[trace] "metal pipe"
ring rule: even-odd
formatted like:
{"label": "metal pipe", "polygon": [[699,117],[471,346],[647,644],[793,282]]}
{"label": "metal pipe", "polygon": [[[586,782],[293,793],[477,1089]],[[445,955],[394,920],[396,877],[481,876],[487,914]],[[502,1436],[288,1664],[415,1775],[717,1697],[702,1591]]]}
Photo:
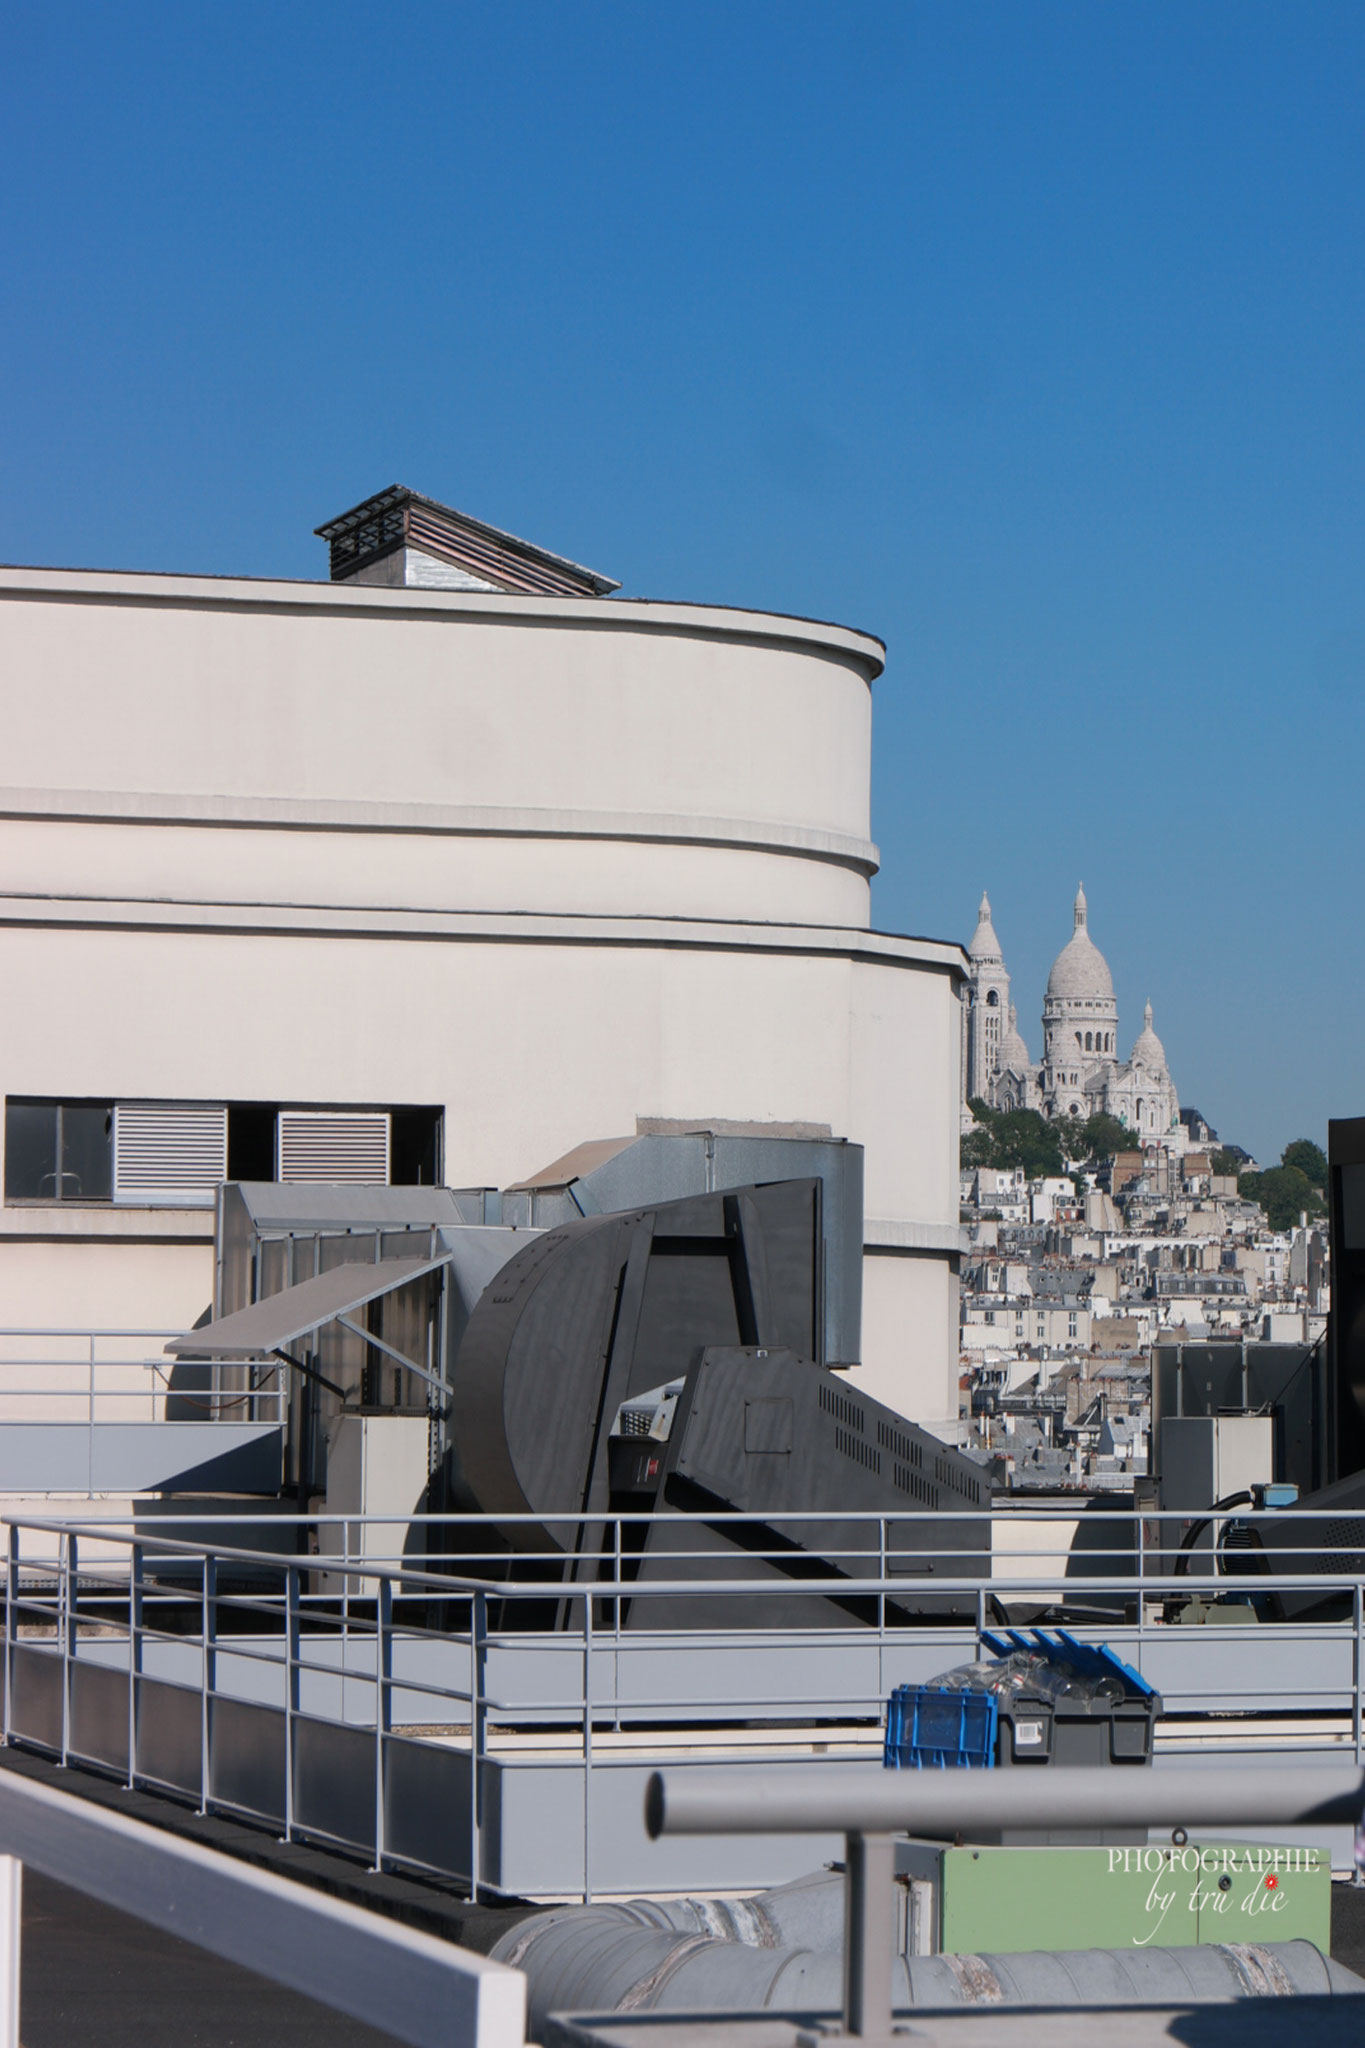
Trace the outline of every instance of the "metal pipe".
{"label": "metal pipe", "polygon": [[847,1836],[843,1962],[843,2018],[846,2034],[886,2041],[891,2036],[892,1998],[890,1961],[894,1951],[894,1874],[895,1844],[893,1835],[851,1833]]}
{"label": "metal pipe", "polygon": [[1365,1807],[1365,1773],[1354,1767],[1275,1765],[1208,1769],[1095,1767],[893,1772],[875,1766],[848,1769],[814,1765],[776,1787],[770,1778],[719,1768],[683,1773],[654,1772],[646,1788],[645,1819],[649,1835],[852,1832],[899,1832],[952,1841],[983,1829],[1127,1826],[1172,1827],[1356,1823]]}

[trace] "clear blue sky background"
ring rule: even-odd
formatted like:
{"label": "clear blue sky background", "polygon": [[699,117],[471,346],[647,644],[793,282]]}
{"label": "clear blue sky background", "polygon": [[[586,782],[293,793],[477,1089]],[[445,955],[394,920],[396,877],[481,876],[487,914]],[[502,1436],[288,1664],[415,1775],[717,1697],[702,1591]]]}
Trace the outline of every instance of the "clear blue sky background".
{"label": "clear blue sky background", "polygon": [[791,610],[871,627],[890,647],[876,702],[877,923],[967,941],[987,885],[1034,1057],[1043,982],[1082,877],[1131,1040],[1149,993],[1182,1096],[1262,1157],[1365,1106],[1360,788],[1365,634],[1362,402],[1365,9],[1355,4],[872,4],[595,4],[595,0],[419,4],[48,5],[6,10],[0,46],[0,560],[310,577],[326,572],[315,523],[397,479],[621,577],[627,592]]}

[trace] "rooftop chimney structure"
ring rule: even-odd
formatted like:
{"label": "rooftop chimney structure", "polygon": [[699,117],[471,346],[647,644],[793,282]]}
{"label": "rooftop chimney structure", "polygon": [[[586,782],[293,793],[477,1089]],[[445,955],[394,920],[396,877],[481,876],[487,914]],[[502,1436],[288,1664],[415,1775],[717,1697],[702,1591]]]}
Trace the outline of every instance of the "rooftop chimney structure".
{"label": "rooftop chimney structure", "polygon": [[330,580],[385,586],[553,596],[602,597],[620,588],[619,583],[402,486],[393,485],[314,530],[330,547]]}

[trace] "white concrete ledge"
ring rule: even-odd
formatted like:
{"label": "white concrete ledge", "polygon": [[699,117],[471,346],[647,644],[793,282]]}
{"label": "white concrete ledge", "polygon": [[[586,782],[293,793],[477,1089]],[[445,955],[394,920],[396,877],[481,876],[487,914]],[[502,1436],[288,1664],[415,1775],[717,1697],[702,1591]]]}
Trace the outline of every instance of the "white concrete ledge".
{"label": "white concrete ledge", "polygon": [[564,839],[705,846],[823,860],[845,866],[869,878],[879,870],[879,849],[870,841],[844,834],[767,821],[706,816],[499,806],[454,806],[150,791],[0,787],[0,818],[38,822],[127,823],[150,826],[186,825],[206,828],[412,834],[461,837]]}
{"label": "white concrete ledge", "polygon": [[15,1202],[0,1207],[0,1240],[53,1241],[177,1242],[212,1245],[214,1229],[213,1205],[179,1208],[158,1205]]}
{"label": "white concrete ledge", "polygon": [[327,906],[147,901],[10,894],[0,897],[0,927],[85,928],[357,939],[672,948],[826,956],[882,965],[940,969],[957,976],[966,972],[966,956],[959,944],[850,927],[568,914],[411,910]]}
{"label": "white concrete ledge", "polygon": [[958,1224],[869,1218],[864,1221],[864,1251],[879,1252],[924,1251],[951,1254],[963,1254],[969,1249],[967,1232]]}
{"label": "white concrete ledge", "polygon": [[492,594],[295,580],[129,573],[103,570],[0,566],[0,598],[116,603],[317,614],[321,612],[494,621],[651,632],[829,649],[841,658],[857,661],[869,683],[884,669],[885,645],[877,636],[833,623],[754,610],[667,601]]}

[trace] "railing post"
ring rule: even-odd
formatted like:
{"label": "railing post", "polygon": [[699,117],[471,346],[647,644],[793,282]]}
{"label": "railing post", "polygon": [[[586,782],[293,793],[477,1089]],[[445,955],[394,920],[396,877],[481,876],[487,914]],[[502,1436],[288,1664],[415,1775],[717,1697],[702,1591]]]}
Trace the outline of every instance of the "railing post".
{"label": "railing post", "polygon": [[385,1791],[386,1787],[386,1739],[391,1730],[392,1703],[392,1581],[386,1577],[378,1581],[376,1650],[375,1759],[374,1871],[382,1873],[384,1868],[386,1829]]}
{"label": "railing post", "polygon": [[894,1951],[894,1835],[880,1833],[849,1833],[846,1838],[843,2022],[846,2034],[885,2042],[891,2037],[892,2013],[891,1981]]}
{"label": "railing post", "polygon": [[620,1688],[621,1684],[621,1621],[622,1601],[620,1590],[623,1583],[623,1561],[622,1522],[619,1514],[614,1523],[614,1580],[617,1590],[612,1606],[614,1641],[613,1647],[611,1692],[612,1702],[612,1728],[619,1734],[621,1724]]}
{"label": "railing post", "polygon": [[1354,1630],[1353,1657],[1353,1697],[1354,1749],[1355,1762],[1359,1766],[1363,1760],[1362,1737],[1362,1706],[1361,1695],[1363,1654],[1365,1650],[1363,1639],[1363,1624],[1365,1620],[1365,1603],[1361,1581],[1357,1579],[1353,1588]]}
{"label": "railing post", "polygon": [[16,1856],[0,1855],[0,2048],[20,2048],[19,2020],[20,2006],[22,1865]]}
{"label": "railing post", "polygon": [[127,1789],[135,1790],[137,1778],[137,1726],[138,1684],[142,1668],[143,1593],[144,1587],[143,1546],[135,1541],[131,1547],[129,1593],[129,1652]]}
{"label": "railing post", "polygon": [[202,1557],[201,1606],[201,1777],[199,1811],[201,1815],[209,1811],[211,1787],[211,1733],[212,1703],[216,1690],[216,1558],[209,1552]]}
{"label": "railing post", "polygon": [[592,1899],[591,1849],[593,1734],[592,1688],[592,1594],[588,1589],[584,1594],[583,1667],[583,1903],[588,1905]]}
{"label": "railing post", "polygon": [[79,1553],[78,1540],[74,1532],[65,1531],[62,1538],[63,1567],[61,1581],[63,1598],[59,1610],[62,1639],[61,1766],[66,1768],[69,1758],[71,1723],[71,1665],[75,1650],[78,1604],[76,1585]]}
{"label": "railing post", "polygon": [[10,1743],[12,1732],[13,1654],[18,1608],[18,1583],[21,1531],[12,1522],[8,1528],[7,1562],[5,1594],[5,1648],[3,1718],[3,1739],[6,1746]]}
{"label": "railing post", "polygon": [[95,1421],[95,1336],[92,1331],[88,1337],[89,1364],[88,1369],[88,1439],[87,1450],[88,1494],[93,1497],[95,1490],[94,1467]]}
{"label": "railing post", "polygon": [[290,1564],[286,1571],[285,1772],[285,1793],[284,1842],[290,1842],[293,1836],[295,1796],[295,1716],[297,1712],[300,1644],[300,1581],[298,1567]]}
{"label": "railing post", "polygon": [[470,1674],[470,1897],[476,1904],[480,1896],[481,1861],[481,1765],[485,1731],[484,1670],[487,1631],[486,1594],[480,1590],[472,1594],[470,1618],[471,1669]]}

